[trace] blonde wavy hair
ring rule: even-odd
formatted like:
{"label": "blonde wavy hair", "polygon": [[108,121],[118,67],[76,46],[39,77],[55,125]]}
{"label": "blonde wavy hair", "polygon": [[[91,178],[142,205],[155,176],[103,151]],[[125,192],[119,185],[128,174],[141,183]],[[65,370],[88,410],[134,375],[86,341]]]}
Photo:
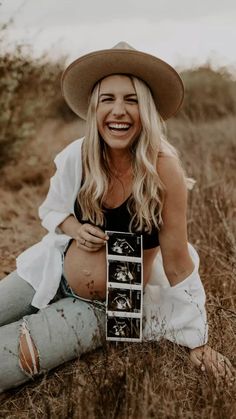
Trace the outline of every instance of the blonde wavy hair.
{"label": "blonde wavy hair", "polygon": [[[179,160],[178,152],[167,140],[165,133],[166,132],[164,122],[158,113],[149,88],[144,82],[133,76],[128,76],[131,80],[135,89],[137,96],[142,129],[140,136],[132,145],[130,150],[131,154],[133,174],[133,180],[132,193],[127,203],[129,212],[132,216],[129,227],[129,231],[147,231],[149,234],[154,226],[159,229],[162,223],[162,219],[161,214],[163,206],[165,188],[159,177],[157,170],[158,154],[162,152],[163,146],[174,156]],[[87,118],[85,137],[83,142],[82,151],[83,173],[83,183],[78,195],[78,200],[84,220],[89,220],[91,223],[102,226],[104,222],[104,216],[102,206],[105,197],[108,191],[109,182],[111,178],[111,173],[108,162],[107,145],[100,137],[97,129],[96,112],[99,94],[100,81],[95,86],[91,95]]]}

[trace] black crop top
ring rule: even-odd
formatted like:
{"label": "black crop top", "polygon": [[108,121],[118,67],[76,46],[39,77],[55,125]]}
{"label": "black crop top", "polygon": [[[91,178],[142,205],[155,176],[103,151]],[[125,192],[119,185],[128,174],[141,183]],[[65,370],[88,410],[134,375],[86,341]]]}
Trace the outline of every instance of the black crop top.
{"label": "black crop top", "polygon": [[[127,232],[129,231],[129,224],[131,220],[131,216],[129,212],[127,207],[127,203],[129,198],[122,203],[119,207],[113,208],[109,208],[103,207],[104,215],[104,225],[100,227],[104,230]],[[139,232],[143,235],[143,249],[149,249],[157,247],[159,244],[158,229],[154,226],[150,234],[144,231]],[[82,220],[81,209],[77,199],[75,200],[74,209],[75,215],[78,221],[83,224],[89,221]]]}

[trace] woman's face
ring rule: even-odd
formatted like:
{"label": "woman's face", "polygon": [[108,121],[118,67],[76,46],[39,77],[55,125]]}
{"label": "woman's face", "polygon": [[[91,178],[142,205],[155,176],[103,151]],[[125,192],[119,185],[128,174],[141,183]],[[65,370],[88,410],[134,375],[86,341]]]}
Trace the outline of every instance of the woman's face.
{"label": "woman's face", "polygon": [[124,149],[129,147],[136,139],[139,135],[142,129],[139,111],[137,96],[133,85],[129,77],[124,75],[112,75],[103,79],[100,84],[99,95],[97,110],[97,125],[99,133],[108,146],[114,149]]}

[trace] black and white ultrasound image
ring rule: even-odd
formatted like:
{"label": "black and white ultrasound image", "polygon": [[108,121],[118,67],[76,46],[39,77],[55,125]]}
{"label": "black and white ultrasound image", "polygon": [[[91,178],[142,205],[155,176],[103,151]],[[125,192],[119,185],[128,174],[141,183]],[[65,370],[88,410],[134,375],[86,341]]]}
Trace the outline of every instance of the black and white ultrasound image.
{"label": "black and white ultrasound image", "polygon": [[107,307],[109,311],[115,311],[132,312],[136,313],[140,312],[141,308],[141,290],[125,289],[110,288],[108,291],[108,305]]}
{"label": "black and white ultrasound image", "polygon": [[140,235],[132,234],[128,234],[120,232],[119,233],[115,232],[107,232],[109,236],[108,245],[108,254],[111,255],[125,256],[134,257],[141,257],[141,237]]}
{"label": "black and white ultrasound image", "polygon": [[123,340],[127,339],[131,340],[140,339],[141,332],[140,325],[140,320],[139,318],[117,317],[108,317],[107,322],[107,336],[111,338],[116,338],[117,340],[121,339]]}
{"label": "black and white ultrasound image", "polygon": [[114,260],[109,260],[108,265],[108,270],[109,282],[115,282],[123,284],[140,285],[141,285],[142,277],[142,273],[141,269],[142,269],[141,263],[135,262],[118,261]]}

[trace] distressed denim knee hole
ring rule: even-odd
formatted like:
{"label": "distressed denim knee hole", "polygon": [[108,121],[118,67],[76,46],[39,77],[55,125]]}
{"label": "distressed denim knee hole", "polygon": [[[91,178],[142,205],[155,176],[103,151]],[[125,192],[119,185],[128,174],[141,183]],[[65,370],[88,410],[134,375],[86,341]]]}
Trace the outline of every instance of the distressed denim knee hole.
{"label": "distressed denim knee hole", "polygon": [[20,328],[19,347],[19,365],[22,371],[28,376],[32,377],[40,373],[39,356],[38,351],[30,334],[30,331],[27,322],[25,318],[23,318],[23,322]]}

